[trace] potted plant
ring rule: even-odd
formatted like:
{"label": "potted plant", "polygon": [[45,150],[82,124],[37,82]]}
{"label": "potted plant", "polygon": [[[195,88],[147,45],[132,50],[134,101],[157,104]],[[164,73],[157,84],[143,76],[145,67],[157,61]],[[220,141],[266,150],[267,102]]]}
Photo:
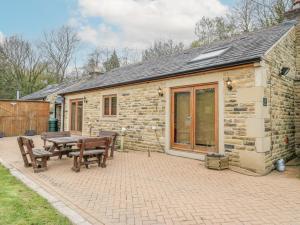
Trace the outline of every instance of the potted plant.
{"label": "potted plant", "polygon": [[205,166],[210,169],[221,170],[228,169],[229,167],[229,157],[224,155],[214,153],[210,153],[206,155],[205,162]]}

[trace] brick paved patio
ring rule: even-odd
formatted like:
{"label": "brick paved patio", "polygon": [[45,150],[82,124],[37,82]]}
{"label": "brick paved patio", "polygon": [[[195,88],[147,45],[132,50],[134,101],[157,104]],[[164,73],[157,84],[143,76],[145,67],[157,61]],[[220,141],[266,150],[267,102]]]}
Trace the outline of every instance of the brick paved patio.
{"label": "brick paved patio", "polygon": [[[170,156],[159,153],[153,153],[151,158],[147,158],[147,153],[139,152],[117,153],[114,160],[109,160],[107,169],[92,167],[88,170],[83,168],[79,174],[71,171],[72,160],[64,158],[63,160],[51,159],[48,171],[38,174],[34,174],[31,168],[24,168],[15,138],[0,139],[0,158],[12,164],[23,173],[45,188],[49,192],[66,203],[71,208],[76,210],[93,224],[126,224],[130,225],[139,224],[180,224],[184,225],[201,224],[280,224],[294,225],[300,224],[300,179],[295,177],[295,170],[290,169],[286,174],[280,174],[276,172],[264,177],[251,177],[228,171],[213,171],[205,169],[200,161]],[[35,137],[36,146],[42,145],[39,137]]]}

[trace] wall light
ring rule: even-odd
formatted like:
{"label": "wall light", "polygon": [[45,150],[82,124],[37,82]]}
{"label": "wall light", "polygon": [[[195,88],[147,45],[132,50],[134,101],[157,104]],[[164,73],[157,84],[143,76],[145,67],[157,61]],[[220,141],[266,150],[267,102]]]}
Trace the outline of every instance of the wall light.
{"label": "wall light", "polygon": [[159,86],[158,90],[158,94],[161,98],[164,94],[163,91]]}
{"label": "wall light", "polygon": [[88,101],[85,95],[83,99],[84,103],[88,103]]}
{"label": "wall light", "polygon": [[228,79],[226,81],[226,85],[228,90],[231,91],[233,88],[232,84],[232,80],[228,77]]}
{"label": "wall light", "polygon": [[285,76],[289,73],[290,69],[289,67],[282,67],[279,74],[281,76]]}

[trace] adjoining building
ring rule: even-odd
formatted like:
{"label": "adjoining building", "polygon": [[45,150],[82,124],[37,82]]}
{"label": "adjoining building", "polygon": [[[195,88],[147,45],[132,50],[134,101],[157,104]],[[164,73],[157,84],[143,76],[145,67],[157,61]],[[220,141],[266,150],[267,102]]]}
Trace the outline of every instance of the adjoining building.
{"label": "adjoining building", "polygon": [[62,106],[63,100],[62,96],[58,95],[59,92],[64,90],[66,88],[75,85],[82,81],[74,80],[70,80],[72,81],[67,81],[60,84],[55,84],[49,85],[46,87],[38,91],[28,95],[22,97],[21,100],[35,100],[46,101],[50,103],[50,114],[55,118],[58,120],[58,129],[60,130],[62,129],[61,125],[62,117]]}

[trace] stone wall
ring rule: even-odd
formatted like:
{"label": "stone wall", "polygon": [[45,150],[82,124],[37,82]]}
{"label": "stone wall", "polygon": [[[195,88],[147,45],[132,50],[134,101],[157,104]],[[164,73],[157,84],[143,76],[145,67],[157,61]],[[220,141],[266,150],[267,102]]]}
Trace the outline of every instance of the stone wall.
{"label": "stone wall", "polygon": [[295,90],[294,88],[295,96],[295,146],[297,155],[300,155],[300,80],[296,80],[294,83]]}
{"label": "stone wall", "polygon": [[54,113],[55,109],[55,101],[57,97],[57,93],[52,93],[54,94],[49,95],[46,97],[46,101],[50,102],[50,113]]}
{"label": "stone wall", "polygon": [[[58,96],[58,94],[57,93],[53,93],[53,94],[47,96],[46,101],[50,102],[50,114],[51,116],[55,116],[55,103]],[[58,129],[61,130],[62,128],[61,124],[62,118],[57,118],[58,120]],[[62,116],[62,113],[61,114]]]}
{"label": "stone wall", "polygon": [[246,95],[246,98],[251,93],[246,93],[247,91],[251,92],[252,88],[255,87],[254,68],[252,67],[247,69],[234,71],[229,71],[224,73],[224,83],[229,77],[233,82],[233,88],[230,92],[227,88],[224,89],[225,93],[224,122],[224,144],[225,150],[230,157],[231,165],[240,166],[240,151],[255,151],[255,138],[247,136],[247,127],[246,120],[254,116],[255,112],[255,101],[247,100],[249,99],[243,99],[240,92],[246,92],[242,95]]}
{"label": "stone wall", "polygon": [[[86,98],[88,100],[84,104],[83,135],[90,135],[90,130],[92,136],[96,136],[100,129],[120,132],[122,126],[128,130],[125,139],[124,148],[131,150],[138,150],[145,151],[149,148],[154,151],[164,151],[165,117],[165,97],[159,97],[157,93],[158,85],[163,85],[163,83],[154,82],[140,85],[135,85],[114,89],[94,91],[70,96],[66,96],[65,125],[67,131],[69,128],[69,111],[68,113],[70,99]],[[112,94],[116,94],[118,105],[117,109],[118,115],[115,117],[103,115],[103,96]]]}
{"label": "stone wall", "polygon": [[[268,85],[265,89],[265,95],[268,96],[268,101],[271,107],[270,110],[270,119],[266,119],[265,122],[267,125],[266,133],[271,139],[271,147],[270,151],[266,152],[266,169],[270,168],[278,158],[290,159],[295,153],[295,103],[294,80],[296,75],[295,44],[295,29],[293,29],[266,55],[265,61],[268,73]],[[282,67],[289,67],[290,70],[287,76],[279,76]]]}
{"label": "stone wall", "polygon": [[295,89],[295,127],[296,131],[295,138],[295,142],[297,154],[300,155],[300,22],[296,27],[296,70]]}

